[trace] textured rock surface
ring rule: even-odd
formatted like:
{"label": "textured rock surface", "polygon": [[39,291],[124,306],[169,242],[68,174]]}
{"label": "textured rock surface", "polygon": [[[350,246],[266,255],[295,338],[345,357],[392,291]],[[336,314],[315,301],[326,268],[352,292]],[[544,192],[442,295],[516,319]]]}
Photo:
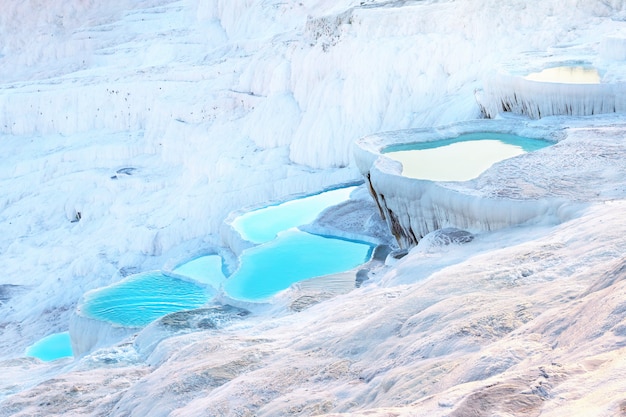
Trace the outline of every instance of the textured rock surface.
{"label": "textured rock surface", "polygon": [[[584,202],[618,198],[626,187],[624,179],[617,174],[626,156],[622,140],[624,126],[620,116],[609,116],[588,120],[590,126],[583,127],[575,120],[555,119],[537,123],[507,120],[466,122],[442,128],[402,131],[376,135],[359,140],[355,149],[355,159],[384,218],[401,247],[407,248],[415,245],[428,233],[447,227],[466,229],[471,232],[492,230],[533,221],[562,221],[568,218],[568,212]],[[554,146],[499,162],[475,179],[464,182],[435,182],[402,177],[400,164],[385,157],[381,152],[387,146],[393,144],[429,141],[477,131],[510,132],[558,141]]]}

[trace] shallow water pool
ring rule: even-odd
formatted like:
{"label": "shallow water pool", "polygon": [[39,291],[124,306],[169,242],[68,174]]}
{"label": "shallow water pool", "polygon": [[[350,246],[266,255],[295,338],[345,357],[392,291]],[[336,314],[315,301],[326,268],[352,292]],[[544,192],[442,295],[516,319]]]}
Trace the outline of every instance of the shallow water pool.
{"label": "shallow water pool", "polygon": [[223,271],[223,261],[220,255],[208,255],[196,258],[178,266],[171,272],[191,278],[198,282],[209,285],[217,291],[226,277]]}
{"label": "shallow water pool", "polygon": [[93,319],[105,321],[118,325],[130,327],[143,327],[158,318],[173,312],[197,308],[206,303],[212,293],[208,288],[201,286],[194,282],[165,274],[159,271],[152,271],[131,276],[115,284],[91,291],[85,294],[81,303],[78,308],[82,314]]}
{"label": "shallow water pool", "polygon": [[547,68],[537,72],[531,73],[524,77],[529,80],[543,82],[557,83],[574,84],[596,84],[600,83],[600,75],[596,68],[585,66],[559,66],[557,67]]}
{"label": "shallow water pool", "polygon": [[279,232],[312,222],[325,209],[348,199],[350,194],[357,187],[344,187],[305,197],[299,198],[275,205],[248,212],[236,218],[232,223],[233,228],[246,240],[258,244],[271,241]]}
{"label": "shallow water pool", "polygon": [[53,334],[43,338],[26,349],[26,356],[35,357],[43,361],[51,361],[67,357],[73,357],[73,352],[72,350],[70,336],[68,332],[59,333]]}
{"label": "shallow water pool", "polygon": [[310,234],[294,228],[278,234],[277,238],[270,242],[245,250],[240,257],[240,267],[224,284],[224,291],[233,298],[249,300],[263,300],[287,288],[293,283],[306,279],[349,270],[365,262],[369,259],[373,247],[366,243]]}
{"label": "shallow water pool", "polygon": [[402,175],[406,177],[436,181],[467,181],[475,178],[497,162],[525,153],[537,150],[552,144],[548,141],[507,134],[485,132],[462,135],[456,138],[426,142],[391,146],[384,150],[385,155],[402,163],[403,168]]}
{"label": "shallow water pool", "polygon": [[316,235],[301,231],[293,227],[310,223],[325,209],[348,199],[350,194],[356,187],[345,187],[298,199],[246,213],[233,221],[233,226],[247,239],[259,245],[246,250],[239,256],[239,268],[228,278],[224,275],[222,258],[218,255],[210,255],[199,257],[178,266],[172,270],[172,275],[157,271],[134,275],[118,283],[86,293],[77,309],[86,317],[128,327],[142,327],[167,314],[201,307],[220,290],[233,298],[254,301],[264,300],[285,289],[297,281],[349,270],[369,260],[373,246],[366,243]]}

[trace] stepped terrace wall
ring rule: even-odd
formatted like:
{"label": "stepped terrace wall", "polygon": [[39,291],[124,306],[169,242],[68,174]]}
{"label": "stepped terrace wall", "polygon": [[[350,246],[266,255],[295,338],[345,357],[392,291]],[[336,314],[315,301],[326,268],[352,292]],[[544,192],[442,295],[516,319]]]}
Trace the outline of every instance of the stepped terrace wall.
{"label": "stepped terrace wall", "polygon": [[626,73],[624,69],[623,61],[626,56],[626,38],[619,36],[604,37],[600,45],[599,54],[577,51],[571,51],[567,48],[553,48],[544,54],[530,53],[520,56],[519,60],[502,65],[498,70],[485,79],[483,89],[476,92],[476,98],[485,116],[492,118],[503,112],[522,114],[535,119],[558,115],[583,116],[614,113],[622,113],[626,111]]}
{"label": "stepped terrace wall", "polygon": [[[426,234],[445,227],[453,227],[474,232],[494,230],[527,222],[540,221],[560,222],[568,217],[568,208],[594,198],[589,190],[572,186],[571,178],[584,174],[586,165],[591,171],[594,164],[604,162],[597,159],[594,151],[582,157],[580,152],[590,143],[567,140],[567,129],[562,118],[545,122],[506,120],[479,120],[430,129],[416,129],[382,133],[366,137],[357,141],[354,150],[355,162],[369,185],[369,190],[389,228],[402,248],[409,248],[417,244]],[[382,151],[393,145],[441,140],[475,132],[496,132],[552,140],[556,145],[499,162],[475,179],[461,182],[438,182],[409,178],[402,175],[402,165],[386,156]],[[612,162],[619,166],[619,158]]]}

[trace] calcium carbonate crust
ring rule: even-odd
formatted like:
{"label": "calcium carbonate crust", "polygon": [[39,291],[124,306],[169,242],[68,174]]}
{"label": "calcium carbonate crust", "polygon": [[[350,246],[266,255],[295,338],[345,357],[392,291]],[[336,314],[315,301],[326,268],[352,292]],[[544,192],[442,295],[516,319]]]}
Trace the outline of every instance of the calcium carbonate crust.
{"label": "calcium carbonate crust", "polygon": [[[355,161],[368,186],[382,217],[402,248],[414,247],[428,233],[449,226],[474,232],[495,230],[514,225],[538,221],[558,223],[570,217],[574,210],[587,202],[611,198],[611,191],[604,184],[614,181],[602,175],[594,180],[590,172],[597,172],[601,166],[612,165],[618,170],[623,151],[619,146],[619,135],[604,131],[608,142],[602,146],[612,146],[613,152],[597,152],[598,145],[585,140],[585,128],[575,128],[566,118],[550,118],[541,122],[521,119],[479,120],[454,124],[439,128],[407,130],[376,134],[358,140],[354,149]],[[438,140],[476,132],[497,132],[544,139],[554,142],[552,146],[497,163],[476,179],[463,182],[438,182],[403,177],[401,164],[384,155],[383,150],[391,145]],[[619,122],[617,116],[607,116],[587,121],[591,124],[611,125]],[[594,187],[582,186],[583,178],[594,181]]]}

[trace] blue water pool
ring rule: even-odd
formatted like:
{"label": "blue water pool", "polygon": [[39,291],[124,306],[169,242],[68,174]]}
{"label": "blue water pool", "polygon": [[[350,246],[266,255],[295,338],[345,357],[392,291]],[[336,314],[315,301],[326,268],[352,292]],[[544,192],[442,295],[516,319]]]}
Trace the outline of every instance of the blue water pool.
{"label": "blue water pool", "polygon": [[176,267],[172,272],[191,278],[201,283],[210,285],[213,288],[217,290],[226,278],[223,269],[223,261],[220,255],[209,255],[196,258]]}
{"label": "blue water pool", "polygon": [[224,291],[233,298],[249,300],[260,300],[265,299],[288,287],[295,282],[314,277],[345,271],[353,268],[368,260],[371,254],[372,246],[366,243],[313,235],[296,229],[290,229],[278,234],[277,238],[269,242],[249,249],[243,252],[240,257],[240,267],[224,284]]}
{"label": "blue water pool", "polygon": [[72,357],[73,355],[71,344],[70,336],[68,332],[59,333],[53,334],[43,338],[31,346],[26,351],[26,356],[38,358],[43,361],[51,361],[67,357]]}
{"label": "blue water pool", "polygon": [[350,194],[357,187],[345,187],[297,199],[245,213],[234,220],[231,224],[235,229],[245,239],[256,244],[268,242],[275,238],[278,233],[285,230],[312,222],[325,209],[348,199]]}
{"label": "blue water pool", "polygon": [[508,134],[485,132],[461,135],[455,138],[426,142],[391,146],[385,149],[384,153],[389,157],[402,163],[403,167],[402,175],[406,177],[436,181],[466,181],[477,177],[495,163],[525,153],[534,151],[549,146],[554,143],[544,140],[524,137]]}
{"label": "blue water pool", "polygon": [[91,318],[129,327],[142,327],[158,318],[170,313],[183,310],[198,308],[207,302],[212,293],[207,287],[201,286],[194,282],[164,274],[159,271],[153,271],[140,274],[133,275],[118,283],[86,293],[78,307],[79,311],[84,315]]}
{"label": "blue water pool", "polygon": [[169,313],[201,307],[221,289],[232,298],[257,301],[266,299],[298,281],[351,269],[368,260],[373,247],[366,243],[316,235],[300,231],[294,227],[312,222],[322,210],[332,205],[345,201],[356,187],[346,187],[299,199],[247,213],[236,219],[233,224],[242,235],[249,240],[262,243],[245,251],[239,257],[239,268],[228,278],[224,275],[222,258],[217,255],[202,256],[178,266],[169,275],[160,271],[156,271],[133,275],[118,283],[86,293],[78,307],[79,312],[86,317],[128,327],[142,327]]}

